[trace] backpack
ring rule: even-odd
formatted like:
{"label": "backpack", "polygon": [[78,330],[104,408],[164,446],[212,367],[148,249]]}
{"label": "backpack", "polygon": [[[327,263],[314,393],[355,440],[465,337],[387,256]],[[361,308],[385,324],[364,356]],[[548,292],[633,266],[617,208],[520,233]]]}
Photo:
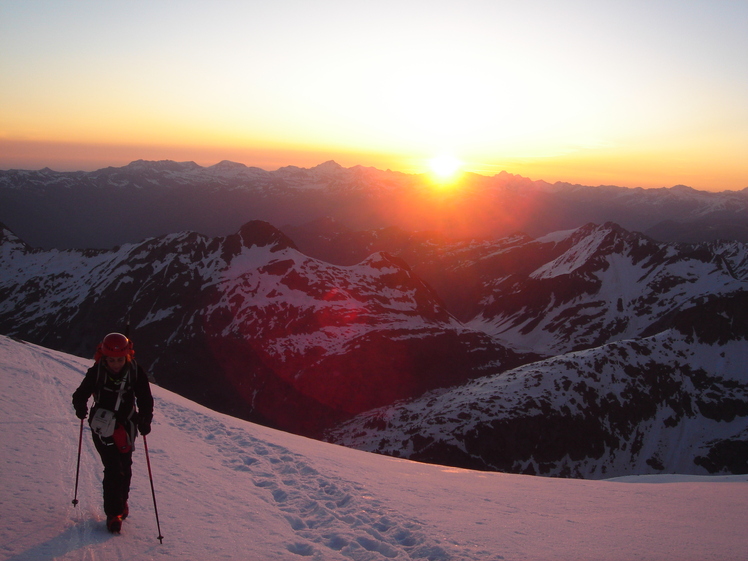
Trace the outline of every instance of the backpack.
{"label": "backpack", "polygon": [[[103,369],[99,361],[97,376],[97,389],[94,395],[94,411],[89,422],[92,431],[102,438],[112,437],[115,445],[120,452],[125,453],[131,451],[134,438],[134,424],[131,423],[131,430],[127,431],[122,423],[118,422],[119,410],[123,400],[123,394],[133,385],[128,383],[132,375],[137,372],[137,364],[132,359],[116,390],[107,387],[105,376],[109,376]],[[116,391],[116,399],[111,410],[100,406],[103,391]],[[134,407],[125,420],[130,421],[134,413]]]}

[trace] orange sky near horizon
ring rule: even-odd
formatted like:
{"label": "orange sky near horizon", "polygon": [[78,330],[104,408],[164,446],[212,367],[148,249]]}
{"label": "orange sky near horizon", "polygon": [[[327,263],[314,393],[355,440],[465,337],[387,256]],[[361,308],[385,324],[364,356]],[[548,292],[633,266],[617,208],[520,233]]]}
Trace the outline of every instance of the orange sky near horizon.
{"label": "orange sky near horizon", "polygon": [[544,181],[654,188],[683,184],[710,191],[748,189],[748,2],[669,1],[619,3],[587,0],[514,2],[478,0],[424,2],[384,0],[375,7],[361,2],[281,0],[267,5],[222,0],[212,3],[161,0],[121,2],[42,0],[0,1],[0,169],[92,170],[140,159],[190,161],[207,166],[226,159],[271,170],[288,165],[312,167],[327,160],[421,174],[440,153],[461,161],[463,170],[491,176],[503,170]]}

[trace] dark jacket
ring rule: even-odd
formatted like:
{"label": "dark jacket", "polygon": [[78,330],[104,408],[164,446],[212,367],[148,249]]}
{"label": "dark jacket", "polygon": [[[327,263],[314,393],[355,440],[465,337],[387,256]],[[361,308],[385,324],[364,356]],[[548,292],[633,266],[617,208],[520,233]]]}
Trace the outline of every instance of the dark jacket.
{"label": "dark jacket", "polygon": [[135,428],[143,423],[150,425],[153,413],[153,400],[147,375],[143,368],[133,360],[127,362],[119,374],[114,374],[101,360],[88,370],[81,384],[73,394],[72,401],[76,411],[86,410],[89,397],[93,395],[95,400],[88,419],[92,418],[97,409],[102,408],[114,411],[122,379],[126,375],[126,380],[116,418],[134,438]]}

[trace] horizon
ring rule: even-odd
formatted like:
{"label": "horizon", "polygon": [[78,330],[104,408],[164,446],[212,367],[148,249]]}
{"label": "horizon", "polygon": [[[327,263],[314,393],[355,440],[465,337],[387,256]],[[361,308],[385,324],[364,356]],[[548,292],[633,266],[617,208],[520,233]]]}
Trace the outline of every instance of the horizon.
{"label": "horizon", "polygon": [[0,77],[0,168],[90,171],[140,160],[194,161],[206,167],[226,159],[267,170],[287,166],[309,167],[325,161],[412,173],[451,173],[443,165],[490,177],[501,171],[556,183],[654,188],[683,185],[706,191],[742,190],[748,187],[748,104],[748,71],[742,54],[748,51],[748,2],[673,2],[614,4],[580,0],[560,6],[549,0],[533,0],[520,5],[480,1],[428,3],[423,0],[382,3],[375,12],[337,0],[311,4],[289,0],[262,7],[225,1],[208,5],[193,0],[180,4],[179,12],[163,1],[120,4],[67,3],[60,0],[32,0],[22,3],[0,2],[0,51],[3,55]]}
{"label": "horizon", "polygon": [[[139,158],[120,165],[103,165],[99,167],[92,166],[87,169],[72,168],[68,169],[57,169],[50,166],[45,166],[38,168],[4,168],[0,171],[16,171],[37,172],[47,170],[57,173],[90,173],[109,168],[119,169],[138,162],[152,163],[167,162],[179,164],[194,164],[204,169],[216,166],[224,162],[241,165],[247,168],[256,168],[271,173],[287,167],[296,167],[303,169],[310,170],[330,162],[340,166],[344,169],[351,169],[357,167],[373,168],[379,171],[402,173],[406,175],[435,176],[434,172],[427,169],[420,172],[405,172],[388,168],[384,169],[373,166],[366,166],[362,164],[354,164],[347,167],[334,159],[330,159],[303,166],[292,164],[286,164],[270,168],[246,163],[228,159],[202,164],[194,160],[150,159]],[[699,189],[689,185],[680,184],[645,187],[640,185],[630,185],[608,184],[588,185],[563,181],[548,182],[545,178],[531,178],[518,173],[513,173],[507,170],[500,170],[490,175],[467,171],[460,171],[453,174],[444,183],[449,186],[458,188],[463,176],[472,174],[485,177],[495,177],[505,173],[511,176],[525,179],[535,182],[544,182],[550,185],[559,184],[577,185],[585,187],[618,187],[626,189],[642,189],[646,190],[669,189],[684,187],[698,191],[714,193],[725,193],[747,191],[748,187],[741,189],[729,189],[715,190]],[[438,176],[435,183],[439,183]]]}

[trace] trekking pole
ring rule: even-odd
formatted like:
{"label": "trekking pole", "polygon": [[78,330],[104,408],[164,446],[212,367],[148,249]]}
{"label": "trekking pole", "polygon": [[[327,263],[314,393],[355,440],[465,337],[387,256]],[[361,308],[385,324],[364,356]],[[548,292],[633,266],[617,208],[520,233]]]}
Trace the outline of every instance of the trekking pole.
{"label": "trekking pole", "polygon": [[84,421],[82,418],[80,421],[80,429],[78,451],[77,462],[74,498],[72,502],[73,506],[77,506],[78,502],[77,497],[79,478],[80,464],[82,444],[83,426]]}
{"label": "trekking pole", "polygon": [[149,476],[152,493],[155,514],[157,525],[158,532],[159,534],[157,538],[162,545],[163,542],[163,537],[161,533],[159,519],[154,486],[152,473],[148,449],[146,436],[143,434],[143,441]]}

